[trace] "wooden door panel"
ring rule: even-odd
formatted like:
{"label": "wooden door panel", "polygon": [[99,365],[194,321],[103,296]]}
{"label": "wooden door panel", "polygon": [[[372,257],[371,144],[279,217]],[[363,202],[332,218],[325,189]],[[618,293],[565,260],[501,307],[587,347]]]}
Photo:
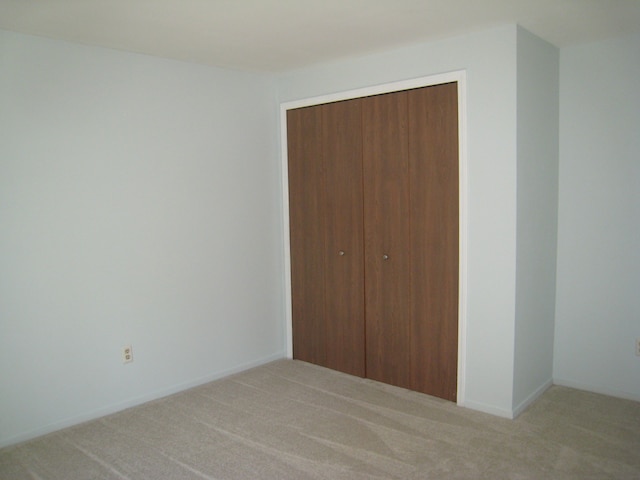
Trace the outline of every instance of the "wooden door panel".
{"label": "wooden door panel", "polygon": [[293,352],[294,358],[320,365],[326,365],[326,355],[327,333],[324,327],[325,312],[324,291],[325,278],[324,271],[324,255],[325,251],[324,236],[324,175],[322,165],[321,111],[317,106],[287,111],[287,118],[290,232],[291,256]]}
{"label": "wooden door panel", "polygon": [[409,91],[409,184],[412,222],[410,247],[412,254],[411,271],[411,287],[412,309],[411,315],[412,389],[454,401],[457,395],[458,317],[459,188],[457,83],[451,83]]}
{"label": "wooden door panel", "polygon": [[409,220],[407,124],[407,92],[370,97],[363,100],[363,168],[364,190],[365,270],[366,363],[367,377],[387,383],[408,388],[411,380],[410,365],[410,324],[409,320],[411,299],[408,273],[410,261],[409,243]]}
{"label": "wooden door panel", "polygon": [[457,87],[454,83],[288,111],[288,126],[294,358],[456,401],[457,390],[459,202]]}
{"label": "wooden door panel", "polygon": [[324,212],[325,216],[325,323],[327,343],[326,367],[360,376],[365,376],[364,327],[364,290],[362,156],[362,122],[361,101],[358,99],[322,105],[322,134],[325,187],[326,191]]}

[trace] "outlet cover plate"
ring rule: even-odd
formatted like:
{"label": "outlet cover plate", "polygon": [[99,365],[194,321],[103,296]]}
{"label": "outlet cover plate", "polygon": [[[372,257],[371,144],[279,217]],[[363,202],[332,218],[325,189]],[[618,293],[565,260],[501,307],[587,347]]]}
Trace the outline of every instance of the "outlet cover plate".
{"label": "outlet cover plate", "polygon": [[122,359],[123,363],[129,363],[133,361],[133,354],[131,345],[128,345],[122,348]]}

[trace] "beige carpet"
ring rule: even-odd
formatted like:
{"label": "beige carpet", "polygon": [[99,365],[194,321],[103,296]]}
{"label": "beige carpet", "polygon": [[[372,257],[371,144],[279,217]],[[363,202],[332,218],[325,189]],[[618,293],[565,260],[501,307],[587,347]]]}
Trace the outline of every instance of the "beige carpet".
{"label": "beige carpet", "polygon": [[474,412],[428,396],[353,377],[297,361],[283,360],[113,415],[18,445],[0,450],[0,480],[42,479],[81,480],[98,479],[410,479],[640,479],[640,403],[558,387],[551,387],[536,404],[514,421]]}

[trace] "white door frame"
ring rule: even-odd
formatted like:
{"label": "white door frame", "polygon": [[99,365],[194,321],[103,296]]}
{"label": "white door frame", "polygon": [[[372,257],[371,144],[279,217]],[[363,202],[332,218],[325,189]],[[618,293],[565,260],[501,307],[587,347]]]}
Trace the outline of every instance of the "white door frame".
{"label": "white door frame", "polygon": [[468,226],[467,143],[466,72],[462,70],[441,74],[394,82],[368,87],[281,103],[280,112],[282,191],[285,291],[286,339],[286,357],[293,358],[292,321],[291,265],[289,210],[289,196],[287,142],[287,110],[344,100],[452,82],[457,82],[458,88],[459,167],[459,293],[458,326],[457,404],[464,405],[465,391],[467,312],[467,248]]}

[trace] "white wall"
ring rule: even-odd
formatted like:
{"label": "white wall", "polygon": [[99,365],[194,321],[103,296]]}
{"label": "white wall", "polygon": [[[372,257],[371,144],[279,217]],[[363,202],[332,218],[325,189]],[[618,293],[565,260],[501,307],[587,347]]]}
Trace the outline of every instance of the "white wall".
{"label": "white wall", "polygon": [[559,52],[557,48],[519,27],[518,32],[517,93],[518,110],[517,141],[517,242],[514,389],[513,407],[517,414],[553,383],[553,336],[554,330],[557,233],[559,131]]}
{"label": "white wall", "polygon": [[[0,446],[106,413],[284,355],[281,238],[277,141],[277,105],[274,79],[137,55],[0,32]],[[132,343],[135,362],[122,365],[120,348]]]}
{"label": "white wall", "polygon": [[559,383],[589,390],[640,400],[640,357],[634,356],[634,342],[640,332],[640,35],[561,49],[560,77],[560,177],[556,321],[554,364],[554,380]]}
{"label": "white wall", "polygon": [[425,44],[319,66],[288,73],[279,79],[280,101],[285,102],[451,71],[467,70],[468,122],[468,274],[466,374],[466,406],[505,416],[512,415],[514,340],[516,230],[516,26],[509,26],[434,43]]}

